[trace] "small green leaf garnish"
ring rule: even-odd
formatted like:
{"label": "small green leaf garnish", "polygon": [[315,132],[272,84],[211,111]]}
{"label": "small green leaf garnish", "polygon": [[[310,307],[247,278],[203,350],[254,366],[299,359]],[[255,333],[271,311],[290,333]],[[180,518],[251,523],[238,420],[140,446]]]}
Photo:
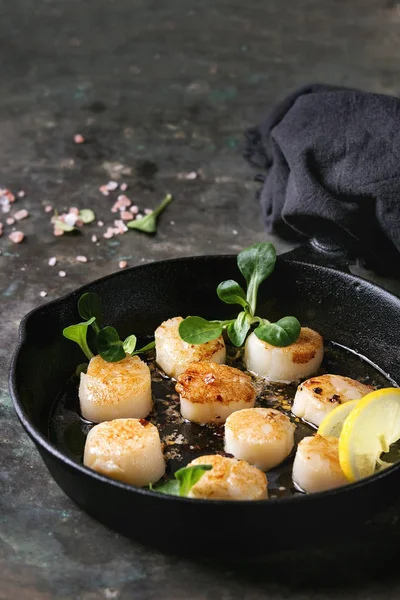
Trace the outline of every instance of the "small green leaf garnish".
{"label": "small green leaf garnish", "polygon": [[104,319],[102,304],[100,298],[97,294],[91,292],[87,292],[80,297],[78,301],[78,311],[81,318],[86,319],[90,319],[91,317],[95,317],[92,327],[96,333],[99,331],[102,326]]}
{"label": "small green leaf garnish", "polygon": [[246,298],[246,294],[242,287],[234,280],[227,280],[220,283],[217,288],[217,294],[220,299],[224,302],[228,304],[238,304],[245,308],[249,306]]}
{"label": "small green leaf garnish", "polygon": [[222,334],[223,327],[220,321],[208,321],[201,317],[189,316],[180,323],[179,330],[180,337],[189,344],[203,344],[217,338]]}
{"label": "small green leaf garnish", "polygon": [[63,332],[63,336],[72,341],[76,342],[89,360],[94,356],[89,347],[87,341],[87,330],[90,325],[95,322],[95,317],[93,317],[85,322],[83,322],[64,328]]}
{"label": "small green leaf garnish", "polygon": [[97,335],[97,344],[98,352],[103,360],[110,362],[117,362],[124,359],[126,355],[122,342],[119,337],[117,330],[111,326],[107,326],[99,331]]}
{"label": "small green leaf garnish", "polygon": [[155,348],[155,341],[152,341],[143,347],[131,353],[132,356],[135,355],[143,353]]}
{"label": "small green leaf garnish", "polygon": [[84,362],[85,363],[81,363],[76,367],[75,374],[78,378],[79,377],[81,373],[86,373],[88,365],[88,363]]}
{"label": "small green leaf garnish", "polygon": [[134,351],[136,347],[137,340],[136,336],[132,334],[125,339],[123,343],[123,348],[126,354],[132,354]]}
{"label": "small green leaf garnish", "polygon": [[243,345],[246,338],[248,332],[251,326],[251,317],[246,311],[242,311],[234,321],[228,325],[227,330],[227,334],[233,345],[239,347]]}
{"label": "small green leaf garnish", "polygon": [[132,229],[136,229],[148,233],[155,233],[157,228],[157,218],[162,211],[169,205],[173,198],[171,194],[167,194],[167,195],[161,203],[152,213],[145,216],[141,219],[136,219],[128,222],[127,224],[128,228]]}
{"label": "small green leaf garnish", "polygon": [[245,249],[238,254],[237,261],[238,267],[247,282],[247,299],[250,305],[253,316],[256,310],[257,297],[259,285],[270,276],[274,269],[276,261],[276,252],[272,243],[257,243]]}
{"label": "small green leaf garnish", "polygon": [[195,466],[184,467],[175,472],[174,476],[175,480],[170,480],[155,487],[153,486],[149,486],[151,490],[170,495],[185,497],[187,497],[192,488],[201,478],[205,472],[212,469],[212,465],[193,465]]}
{"label": "small green leaf garnish", "polygon": [[96,219],[95,214],[92,210],[88,209],[81,209],[79,213],[79,219],[85,224],[91,223]]}
{"label": "small green leaf garnish", "polygon": [[[96,334],[96,344],[98,353],[106,362],[116,362],[125,358],[127,354],[132,356],[146,352],[156,347],[154,340],[140,349],[136,349],[137,340],[136,336],[132,334],[122,341],[116,329],[109,326],[101,328],[104,319],[102,304],[100,298],[97,294],[91,292],[87,292],[80,297],[78,301],[78,311],[81,317],[87,321],[65,328],[63,332],[64,336],[78,343],[89,360],[94,356],[88,345],[87,338],[87,329],[91,324]],[[77,375],[81,373],[80,366],[77,369]]]}
{"label": "small green leaf garnish", "polygon": [[276,261],[276,252],[273,244],[267,242],[252,245],[238,254],[237,261],[238,267],[247,282],[247,292],[234,280],[225,280],[217,286],[217,294],[222,301],[228,304],[238,304],[244,308],[235,319],[224,321],[207,321],[203,318],[194,316],[188,317],[181,322],[179,328],[180,337],[187,343],[200,344],[213,340],[220,336],[225,327],[227,334],[232,343],[238,347],[243,345],[252,326],[259,325],[254,331],[258,337],[275,346],[286,346],[295,342],[300,335],[301,325],[295,317],[284,317],[274,324],[256,315],[257,297],[260,284],[273,272]]}
{"label": "small green leaf garnish", "polygon": [[255,335],[260,339],[274,346],[281,347],[287,346],[295,342],[299,337],[301,326],[298,320],[294,317],[289,316],[281,319],[275,323],[262,324],[255,329]]}
{"label": "small green leaf garnish", "polygon": [[52,222],[55,228],[59,229],[65,232],[71,232],[75,230],[75,226],[74,225],[70,225],[66,223],[62,220],[57,218],[53,218]]}

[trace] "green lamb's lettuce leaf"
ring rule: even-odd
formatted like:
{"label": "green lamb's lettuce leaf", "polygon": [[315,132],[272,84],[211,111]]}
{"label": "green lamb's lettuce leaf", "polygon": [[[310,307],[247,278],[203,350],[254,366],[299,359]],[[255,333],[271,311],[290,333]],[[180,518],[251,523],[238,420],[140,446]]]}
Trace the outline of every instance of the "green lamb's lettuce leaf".
{"label": "green lamb's lettuce leaf", "polygon": [[87,341],[87,333],[88,327],[94,323],[96,317],[92,317],[92,318],[85,322],[83,322],[66,327],[63,331],[63,336],[72,341],[76,342],[80,347],[83,352],[88,359],[89,360],[94,356],[89,347]]}
{"label": "green lamb's lettuce leaf", "polygon": [[136,229],[142,231],[146,233],[155,233],[157,228],[157,219],[160,214],[168,205],[173,199],[171,195],[167,193],[167,195],[158,207],[151,213],[145,216],[141,219],[136,219],[128,222],[127,224],[128,228],[132,229]]}
{"label": "green lamb's lettuce leaf", "polygon": [[262,324],[255,329],[255,333],[258,338],[274,346],[282,347],[287,346],[293,343],[298,339],[301,330],[301,326],[298,320],[294,317],[289,316],[281,319],[275,323]]}
{"label": "green lamb's lettuce leaf", "polygon": [[186,342],[190,344],[203,344],[217,338],[222,334],[223,327],[220,321],[208,321],[201,317],[189,316],[180,323],[179,330],[180,337]]}
{"label": "green lamb's lettuce leaf", "polygon": [[167,481],[156,486],[149,486],[151,490],[170,495],[185,497],[187,497],[192,488],[201,478],[205,472],[212,469],[212,465],[196,465],[182,468],[175,472],[173,480]]}

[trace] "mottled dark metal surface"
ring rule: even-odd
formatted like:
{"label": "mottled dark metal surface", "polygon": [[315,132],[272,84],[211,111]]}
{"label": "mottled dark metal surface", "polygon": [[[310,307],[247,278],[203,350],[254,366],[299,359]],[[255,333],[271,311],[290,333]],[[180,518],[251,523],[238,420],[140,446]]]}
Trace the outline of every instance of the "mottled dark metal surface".
{"label": "mottled dark metal surface", "polygon": [[[0,240],[1,343],[0,354],[0,599],[45,600],[54,598],[88,600],[141,598],[251,600],[265,598],[398,598],[400,585],[396,560],[400,507],[364,529],[352,543],[331,547],[322,532],[314,532],[310,522],[310,533],[329,547],[306,555],[290,554],[270,556],[268,562],[224,563],[223,531],[221,535],[221,562],[194,562],[153,553],[95,523],[73,505],[50,478],[39,457],[17,421],[9,399],[6,378],[10,354],[15,343],[19,320],[27,311],[43,302],[40,290],[52,298],[116,269],[121,258],[132,264],[175,256],[238,251],[244,244],[265,239],[253,195],[252,172],[240,157],[241,131],[258,120],[277,98],[310,80],[346,84],[380,92],[399,93],[400,62],[397,50],[400,36],[400,4],[392,0],[269,0],[229,1],[156,0],[2,0],[0,4],[0,186],[26,190],[26,198],[18,200],[18,208],[28,208],[31,216],[19,225],[27,240],[17,246],[8,241],[9,226]],[[98,187],[119,173],[118,164],[138,205],[152,207],[169,190],[176,198],[162,218],[158,235],[151,239],[135,232],[107,241],[94,223],[76,237],[55,238],[42,206],[50,204],[61,211],[70,206],[93,207],[99,219],[110,222],[109,199],[98,194]],[[75,132],[84,135],[89,143],[79,146],[72,143]],[[81,265],[74,260],[77,254],[87,255],[89,262]],[[58,266],[51,268],[46,264],[50,256],[58,257]],[[396,281],[380,281],[397,292],[400,287]],[[90,241],[93,232],[102,240],[99,246]],[[192,171],[200,173],[196,179],[183,178]],[[57,276],[60,269],[67,271],[67,278]]]}

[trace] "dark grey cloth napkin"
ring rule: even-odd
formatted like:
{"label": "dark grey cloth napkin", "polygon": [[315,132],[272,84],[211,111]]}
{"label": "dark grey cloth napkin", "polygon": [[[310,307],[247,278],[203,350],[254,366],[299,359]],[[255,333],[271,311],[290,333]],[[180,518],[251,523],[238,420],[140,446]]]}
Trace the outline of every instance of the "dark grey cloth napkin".
{"label": "dark grey cloth napkin", "polygon": [[346,88],[317,84],[305,87],[292,94],[275,107],[262,124],[247,131],[246,159],[266,172],[261,178],[263,185],[259,195],[264,219],[268,231],[290,239],[302,239],[321,233],[339,233],[356,242],[367,256],[396,256],[400,249],[400,99]]}

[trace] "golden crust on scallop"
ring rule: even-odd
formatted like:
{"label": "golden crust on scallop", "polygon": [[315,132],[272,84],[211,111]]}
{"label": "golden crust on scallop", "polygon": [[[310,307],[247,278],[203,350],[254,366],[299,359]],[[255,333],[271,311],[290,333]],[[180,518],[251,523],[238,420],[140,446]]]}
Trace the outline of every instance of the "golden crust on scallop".
{"label": "golden crust on scallop", "polygon": [[136,395],[143,390],[147,389],[150,384],[151,375],[148,366],[137,356],[128,356],[123,360],[116,362],[107,362],[98,355],[90,360],[86,375],[86,379],[87,391],[91,402],[97,404],[115,404],[119,402],[121,397],[125,397],[133,391]]}
{"label": "golden crust on scallop", "polygon": [[[310,396],[322,403],[330,405],[338,405],[353,398],[357,399],[373,391],[374,387],[362,383],[356,380],[347,377],[329,374],[314,377],[303,382],[298,388],[298,392],[307,391]],[[360,396],[354,395],[354,391],[359,392]]]}
{"label": "golden crust on scallop", "polygon": [[250,377],[238,369],[225,365],[209,362],[202,361],[192,363],[185,372],[181,374],[175,387],[176,391],[184,398],[193,403],[211,403],[216,402],[227,405],[231,403],[239,401],[253,405],[255,400],[256,393]]}
{"label": "golden crust on scallop", "polygon": [[300,451],[305,459],[309,459],[313,460],[317,454],[321,460],[329,464],[330,471],[339,475],[343,475],[339,460],[339,439],[332,437],[323,437],[317,434],[314,436],[306,437],[301,440],[298,445],[298,451]]}
{"label": "golden crust on scallop", "polygon": [[230,429],[231,433],[240,440],[241,439],[246,440],[250,438],[252,443],[265,443],[267,440],[274,441],[287,438],[288,432],[294,432],[296,427],[287,416],[277,410],[269,408],[252,408],[238,411],[233,413],[228,417],[226,426]]}
{"label": "golden crust on scallop", "polygon": [[192,487],[190,496],[197,498],[237,500],[259,500],[267,498],[267,479],[264,473],[255,467],[243,461],[218,455],[207,455],[195,459],[187,466],[202,465],[211,465],[213,469],[205,472],[200,480]]}
{"label": "golden crust on scallop", "polygon": [[106,455],[115,454],[125,454],[145,448],[150,441],[159,442],[159,434],[157,428],[147,420],[141,419],[116,419],[98,424],[92,431],[90,442],[91,452],[94,452],[98,456],[102,454]]}

